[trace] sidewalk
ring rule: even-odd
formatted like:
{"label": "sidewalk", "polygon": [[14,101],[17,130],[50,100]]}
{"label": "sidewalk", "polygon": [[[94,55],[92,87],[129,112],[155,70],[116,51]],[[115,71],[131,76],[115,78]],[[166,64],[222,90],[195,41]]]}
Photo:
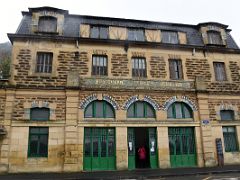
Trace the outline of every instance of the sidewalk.
{"label": "sidewalk", "polygon": [[90,180],[99,179],[135,179],[154,178],[161,177],[178,176],[197,175],[195,174],[202,175],[207,174],[230,173],[240,173],[240,165],[232,165],[230,166],[219,167],[199,168],[191,168],[157,169],[141,169],[129,171],[100,171],[90,172],[68,173],[19,173],[1,174],[0,177],[1,180],[28,180],[32,179],[36,180],[37,179],[47,179],[51,180],[58,179],[74,180],[79,179],[92,179]]}

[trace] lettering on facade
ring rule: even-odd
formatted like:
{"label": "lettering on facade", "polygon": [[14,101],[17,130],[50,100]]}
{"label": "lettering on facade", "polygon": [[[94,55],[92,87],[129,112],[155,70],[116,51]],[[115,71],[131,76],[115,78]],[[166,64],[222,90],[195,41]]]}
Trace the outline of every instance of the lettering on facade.
{"label": "lettering on facade", "polygon": [[163,108],[164,111],[168,110],[169,106],[175,102],[183,102],[187,104],[191,107],[193,111],[197,111],[197,108],[195,104],[186,96],[182,96],[182,97],[178,99],[177,96],[174,96],[172,97],[164,103]]}
{"label": "lettering on facade", "polygon": [[104,100],[111,104],[115,110],[118,110],[119,109],[119,105],[118,104],[111,96],[107,95],[103,95],[103,100]]}
{"label": "lettering on facade", "polygon": [[122,108],[123,110],[127,110],[130,106],[130,105],[139,100],[139,99],[138,95],[136,95],[131,97],[125,102],[125,103]]}
{"label": "lettering on facade", "polygon": [[91,103],[92,101],[97,100],[97,95],[95,94],[93,94],[89,96],[84,99],[80,104],[80,109],[84,109],[88,106],[87,105]]}
{"label": "lettering on facade", "polygon": [[160,110],[160,105],[159,107],[158,103],[153,100],[148,96],[144,96],[144,101],[145,101],[152,105],[152,107],[156,110]]}
{"label": "lettering on facade", "polygon": [[193,82],[188,82],[184,81],[182,82],[166,81],[150,80],[138,80],[118,79],[102,79],[84,78],[86,79],[81,79],[80,84],[81,87],[96,88],[102,88],[107,89],[105,88],[112,89],[129,89],[158,90],[162,89],[163,90],[171,89],[176,88],[174,89],[179,89],[183,90],[188,89],[188,90],[192,88],[193,86]]}

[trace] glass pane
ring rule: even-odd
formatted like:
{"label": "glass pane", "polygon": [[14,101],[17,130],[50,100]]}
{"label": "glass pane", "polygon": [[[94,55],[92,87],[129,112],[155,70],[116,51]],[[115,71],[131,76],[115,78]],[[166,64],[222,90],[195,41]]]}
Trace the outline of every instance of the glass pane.
{"label": "glass pane", "polygon": [[127,111],[127,117],[132,118],[130,117],[134,117],[134,104],[130,105],[130,106]]}
{"label": "glass pane", "polygon": [[[91,138],[88,136],[85,136],[85,140],[84,144],[85,142],[84,146],[85,156],[87,157],[91,156]],[[86,135],[86,131],[85,134]]]}
{"label": "glass pane", "polygon": [[230,110],[221,110],[220,112],[221,120],[234,120],[234,111]]}
{"label": "glass pane", "polygon": [[39,133],[44,134],[48,134],[48,128],[39,128]]}
{"label": "glass pane", "polygon": [[185,104],[183,104],[183,109],[185,117],[186,118],[192,118],[192,113],[190,107],[186,107],[188,106]]}
{"label": "glass pane", "polygon": [[31,120],[49,120],[50,113],[50,109],[48,108],[31,108]]}
{"label": "glass pane", "polygon": [[104,117],[103,110],[103,102],[101,101],[96,101],[95,104],[96,102],[95,106],[96,104],[96,111],[95,109],[96,113],[96,116],[94,117],[99,117],[103,118]]}
{"label": "glass pane", "polygon": [[176,155],[180,155],[182,153],[181,150],[181,138],[178,134],[176,137],[175,143],[176,149]]}
{"label": "glass pane", "polygon": [[110,107],[112,106],[107,103],[106,104],[106,117],[109,118],[114,118],[114,112],[112,107]]}
{"label": "glass pane", "polygon": [[38,153],[38,136],[36,135],[30,135],[30,139],[29,142],[30,140],[29,144],[30,142],[29,147],[29,154],[32,155],[37,155]]}
{"label": "glass pane", "polygon": [[47,156],[48,152],[48,135],[40,135],[39,150],[39,155],[42,156]]}
{"label": "glass pane", "polygon": [[173,105],[171,105],[168,109],[167,113],[167,117],[170,118],[174,118],[173,113]]}
{"label": "glass pane", "polygon": [[108,37],[108,28],[106,27],[100,27],[100,38],[103,39],[107,39]]}
{"label": "glass pane", "polygon": [[30,134],[38,134],[39,132],[39,128],[37,128],[31,127],[30,130]]}
{"label": "glass pane", "polygon": [[101,144],[101,157],[106,157],[107,155],[107,129],[102,129]]}
{"label": "glass pane", "polygon": [[181,107],[182,109],[181,104],[182,103],[174,103],[175,106],[176,118],[183,118],[182,111]]}
{"label": "glass pane", "polygon": [[94,136],[92,140],[93,142],[93,157],[98,157],[98,136]]}
{"label": "glass pane", "polygon": [[99,28],[97,27],[91,27],[91,33],[90,34],[91,38],[99,38]]}
{"label": "glass pane", "polygon": [[152,106],[148,104],[146,104],[146,107],[147,117],[152,118],[156,117],[155,116],[155,113],[154,108],[150,107]]}
{"label": "glass pane", "polygon": [[144,103],[142,102],[136,102],[136,116],[139,117],[144,117]]}
{"label": "glass pane", "polygon": [[114,140],[116,138],[114,136],[110,136],[109,138],[108,136],[108,155],[109,157],[114,156],[115,148],[114,149],[115,144]]}
{"label": "glass pane", "polygon": [[85,112],[84,117],[89,118],[93,117],[93,102],[87,106]]}
{"label": "glass pane", "polygon": [[222,128],[223,132],[227,132],[227,128],[225,127]]}

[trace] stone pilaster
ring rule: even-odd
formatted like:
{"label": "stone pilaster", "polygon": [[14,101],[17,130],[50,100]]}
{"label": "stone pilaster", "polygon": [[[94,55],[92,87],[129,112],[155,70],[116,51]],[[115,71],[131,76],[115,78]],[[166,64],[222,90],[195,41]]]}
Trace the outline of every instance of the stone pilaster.
{"label": "stone pilaster", "polygon": [[[215,146],[212,142],[212,137],[213,139],[212,132],[211,121],[208,125],[204,125],[200,122],[201,124],[201,130],[202,144],[204,164],[207,167],[215,166],[216,165],[216,161],[214,153]],[[198,99],[199,113],[200,121],[205,120],[209,120],[210,121],[208,101],[208,96],[204,94],[198,94]]]}
{"label": "stone pilaster", "polygon": [[128,155],[127,138],[127,127],[116,127],[116,135],[117,139],[116,144],[116,164],[117,170],[124,170],[128,169]]}
{"label": "stone pilaster", "polygon": [[160,168],[170,168],[170,167],[169,144],[168,131],[168,127],[157,127],[157,132],[158,148],[158,157],[159,163],[158,163]]}
{"label": "stone pilaster", "polygon": [[82,144],[81,142],[83,138],[83,128],[78,128],[77,121],[78,123],[78,115],[79,97],[79,93],[80,92],[76,91],[67,90],[66,93],[66,116],[65,137],[65,151],[64,168],[63,170],[68,172],[81,171],[82,169],[82,162],[83,164],[82,157]]}
{"label": "stone pilaster", "polygon": [[1,150],[0,159],[0,172],[7,172],[9,169],[9,156],[11,141],[10,143],[11,136],[10,138],[11,132],[11,123],[13,110],[15,94],[15,90],[6,90],[6,103],[4,112],[4,119],[3,124],[7,132],[7,133],[3,138],[1,147],[0,152]]}

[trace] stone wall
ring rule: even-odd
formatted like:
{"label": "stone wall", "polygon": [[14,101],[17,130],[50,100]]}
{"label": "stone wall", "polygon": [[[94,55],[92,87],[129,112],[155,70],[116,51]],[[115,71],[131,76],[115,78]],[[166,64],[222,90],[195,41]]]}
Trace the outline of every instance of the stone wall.
{"label": "stone wall", "polygon": [[6,100],[6,96],[4,94],[0,94],[0,125],[1,123],[4,119],[4,113]]}
{"label": "stone wall", "polygon": [[112,76],[117,77],[125,77],[129,76],[129,72],[128,61],[127,54],[112,54],[111,62],[112,66],[111,70]]}
{"label": "stone wall", "polygon": [[167,73],[166,70],[166,62],[163,57],[155,56],[151,56],[150,61],[150,65],[151,69],[150,70],[150,74],[152,77],[153,78],[158,78],[162,79],[166,78]]}
{"label": "stone wall", "polygon": [[56,119],[58,121],[65,121],[65,117],[66,107],[65,97],[59,96],[57,97],[53,95],[54,96],[45,96],[45,97],[40,95],[32,96],[23,96],[17,95],[14,102],[14,109],[13,111],[12,120],[16,121],[21,120],[30,120],[25,118],[30,116],[26,113],[29,113],[24,105],[25,103],[29,103],[30,104],[35,101],[35,102],[42,101],[46,101],[51,105],[55,104],[54,105],[55,109],[51,112],[55,114],[54,119]]}
{"label": "stone wall", "polygon": [[186,72],[188,79],[195,80],[195,79],[196,76],[200,76],[204,78],[205,81],[209,82],[211,79],[210,66],[208,61],[206,60],[208,59],[186,59],[186,63],[185,64],[186,68]]}

